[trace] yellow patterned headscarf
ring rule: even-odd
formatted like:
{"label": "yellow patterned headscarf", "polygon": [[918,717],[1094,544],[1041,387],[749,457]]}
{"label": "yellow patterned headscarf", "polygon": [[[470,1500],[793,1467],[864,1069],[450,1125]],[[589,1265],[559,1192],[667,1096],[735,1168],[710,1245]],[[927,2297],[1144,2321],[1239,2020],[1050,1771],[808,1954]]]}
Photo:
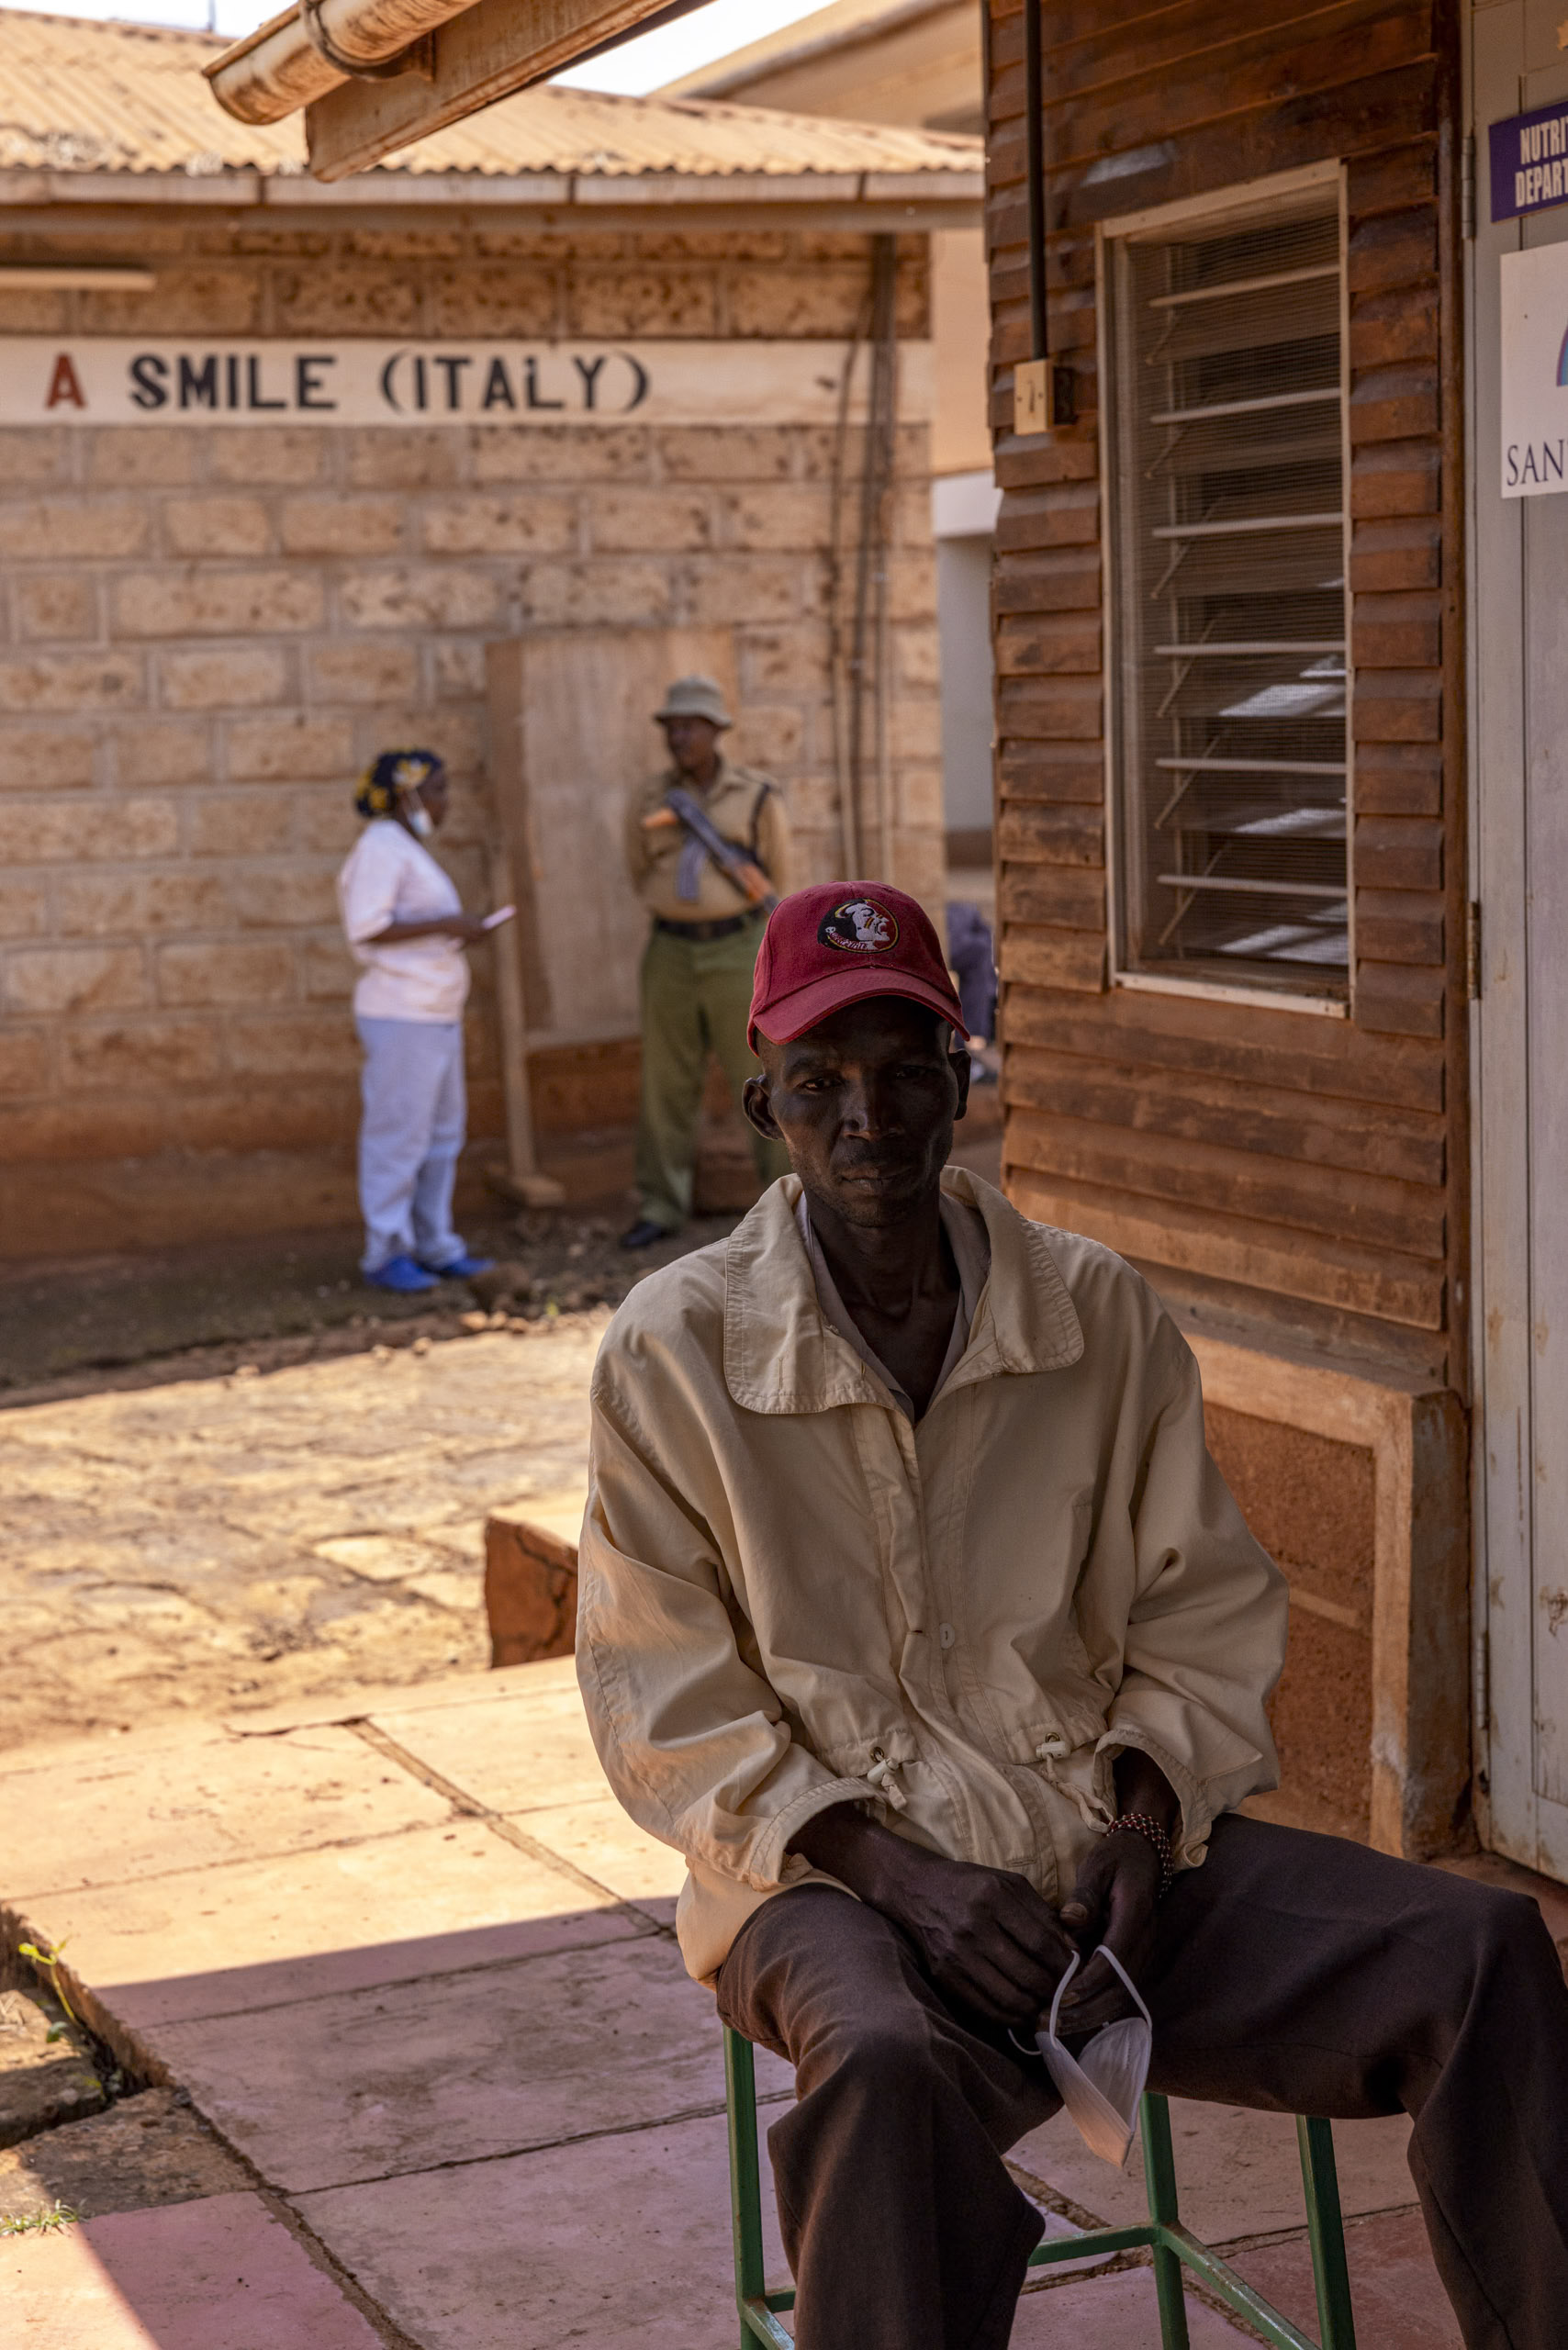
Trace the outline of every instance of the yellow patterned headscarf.
{"label": "yellow patterned headscarf", "polygon": [[402,799],[444,767],[440,755],[426,748],[386,750],[377,755],[361,779],[354,800],[355,811],[364,821],[391,815]]}

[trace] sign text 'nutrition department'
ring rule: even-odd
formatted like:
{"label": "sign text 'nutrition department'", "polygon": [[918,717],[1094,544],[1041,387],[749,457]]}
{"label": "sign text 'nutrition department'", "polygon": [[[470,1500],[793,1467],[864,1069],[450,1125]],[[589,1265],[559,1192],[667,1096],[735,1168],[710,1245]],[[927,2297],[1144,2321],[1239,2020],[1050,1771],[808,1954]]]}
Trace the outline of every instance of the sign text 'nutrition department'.
{"label": "sign text 'nutrition department'", "polygon": [[1498,223],[1568,201],[1568,103],[1559,103],[1492,124],[1488,129],[1492,220]]}

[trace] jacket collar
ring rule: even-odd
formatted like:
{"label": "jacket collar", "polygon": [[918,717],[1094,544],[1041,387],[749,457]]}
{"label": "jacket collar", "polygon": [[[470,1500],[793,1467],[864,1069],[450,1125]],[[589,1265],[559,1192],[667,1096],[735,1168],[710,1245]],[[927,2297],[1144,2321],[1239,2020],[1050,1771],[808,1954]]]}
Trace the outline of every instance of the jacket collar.
{"label": "jacket collar", "polygon": [[[868,1368],[823,1320],[794,1214],[801,1186],[792,1174],[772,1186],[732,1235],[726,1248],[724,1361],[726,1384],[737,1406],[785,1416],[886,1400]],[[943,1393],[987,1377],[1064,1369],[1082,1357],[1084,1340],[1078,1316],[1043,1228],[1024,1219],[1000,1192],[963,1168],[948,1167],[942,1176],[943,1191],[978,1209],[987,1225],[991,1269],[974,1317],[969,1346]]]}

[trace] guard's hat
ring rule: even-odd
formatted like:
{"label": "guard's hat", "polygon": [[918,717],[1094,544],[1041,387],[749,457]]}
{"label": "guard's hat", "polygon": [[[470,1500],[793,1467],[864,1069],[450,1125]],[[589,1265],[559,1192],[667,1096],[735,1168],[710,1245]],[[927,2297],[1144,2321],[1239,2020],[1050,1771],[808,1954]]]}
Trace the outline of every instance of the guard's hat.
{"label": "guard's hat", "polygon": [[773,1043],[793,1041],[849,1002],[887,994],[902,997],[933,1010],[961,1034],[967,1034],[961,1005],[934,927],[923,908],[910,895],[879,881],[822,883],[787,895],[773,911],[758,951],[747,1035],[754,1049],[758,1029]]}
{"label": "guard's hat", "polygon": [[686,715],[705,719],[720,729],[727,728],[734,722],[725,704],[722,690],[716,680],[702,675],[690,675],[676,680],[666,690],[663,705],[654,715],[658,722]]}

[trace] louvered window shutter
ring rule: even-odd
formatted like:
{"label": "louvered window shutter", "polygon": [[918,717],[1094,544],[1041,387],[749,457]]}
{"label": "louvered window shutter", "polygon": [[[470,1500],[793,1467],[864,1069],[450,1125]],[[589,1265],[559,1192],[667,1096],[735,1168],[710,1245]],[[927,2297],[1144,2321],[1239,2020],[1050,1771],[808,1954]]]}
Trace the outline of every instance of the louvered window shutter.
{"label": "louvered window shutter", "polygon": [[1120,968],[1342,997],[1348,985],[1347,808],[1349,761],[1341,241],[1337,194],[1321,190],[1260,215],[1191,220],[1111,241],[1108,256],[1115,774]]}

